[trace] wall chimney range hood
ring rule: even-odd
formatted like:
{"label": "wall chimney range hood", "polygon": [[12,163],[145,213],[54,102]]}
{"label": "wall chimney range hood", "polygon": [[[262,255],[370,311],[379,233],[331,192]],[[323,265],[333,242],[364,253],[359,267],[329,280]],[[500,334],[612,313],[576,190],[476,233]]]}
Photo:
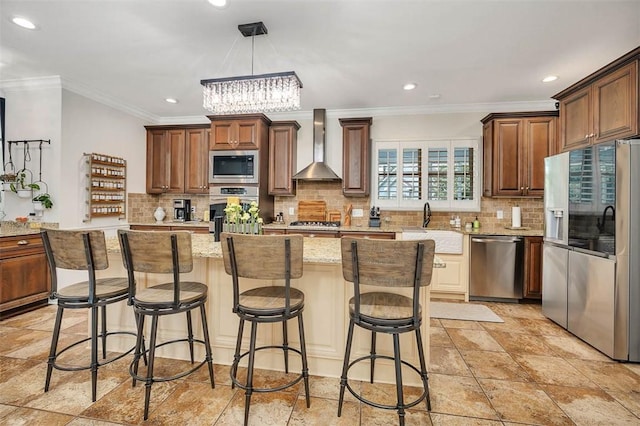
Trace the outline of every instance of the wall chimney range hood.
{"label": "wall chimney range hood", "polygon": [[325,142],[325,133],[326,109],[313,109],[313,162],[292,177],[296,180],[315,181],[340,181],[341,179],[333,170],[324,163],[326,151]]}

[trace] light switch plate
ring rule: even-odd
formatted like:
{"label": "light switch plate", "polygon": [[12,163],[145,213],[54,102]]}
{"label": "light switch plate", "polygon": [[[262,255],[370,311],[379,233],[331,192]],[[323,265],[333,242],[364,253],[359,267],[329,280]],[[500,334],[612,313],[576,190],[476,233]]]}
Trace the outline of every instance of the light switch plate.
{"label": "light switch plate", "polygon": [[289,207],[289,215],[294,215],[295,213],[295,208],[293,207]]}
{"label": "light switch plate", "polygon": [[363,217],[363,209],[353,209],[352,212],[352,217]]}
{"label": "light switch plate", "polygon": [[496,211],[497,219],[503,219],[504,217],[504,215],[503,210],[498,210]]}

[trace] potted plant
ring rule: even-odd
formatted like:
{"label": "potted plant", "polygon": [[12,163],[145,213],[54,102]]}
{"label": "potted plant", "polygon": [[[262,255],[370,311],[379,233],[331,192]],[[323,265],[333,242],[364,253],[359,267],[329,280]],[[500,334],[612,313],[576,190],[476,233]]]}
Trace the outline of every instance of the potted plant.
{"label": "potted plant", "polygon": [[6,190],[10,190],[10,186],[13,182],[15,184],[17,177],[16,173],[12,171],[5,171],[5,173],[1,174],[0,175],[0,183],[1,181],[4,186],[5,191]]}
{"label": "potted plant", "polygon": [[54,205],[53,204],[50,194],[46,193],[41,193],[36,196],[32,199],[34,206],[34,210],[39,211],[50,208]]}
{"label": "potted plant", "polygon": [[23,198],[27,198],[31,197],[32,191],[35,190],[39,190],[40,186],[36,183],[26,183],[26,169],[23,169],[18,173],[16,181],[10,184],[10,191],[17,193],[19,197]]}

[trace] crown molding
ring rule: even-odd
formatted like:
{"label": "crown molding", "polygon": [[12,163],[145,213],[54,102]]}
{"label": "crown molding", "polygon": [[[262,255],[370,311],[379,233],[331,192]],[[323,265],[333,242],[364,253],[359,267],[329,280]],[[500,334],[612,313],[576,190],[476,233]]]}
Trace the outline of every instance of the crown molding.
{"label": "crown molding", "polygon": [[44,77],[30,78],[10,80],[4,80],[0,81],[0,88],[6,93],[30,90],[53,89],[62,89],[62,81],[60,76],[46,76]]}

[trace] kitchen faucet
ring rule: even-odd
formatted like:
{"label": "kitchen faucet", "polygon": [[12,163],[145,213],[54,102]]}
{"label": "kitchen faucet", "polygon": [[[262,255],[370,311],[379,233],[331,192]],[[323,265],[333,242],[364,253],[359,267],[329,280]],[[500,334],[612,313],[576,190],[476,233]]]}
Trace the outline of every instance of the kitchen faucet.
{"label": "kitchen faucet", "polygon": [[605,228],[605,224],[606,216],[608,210],[611,209],[612,213],[611,217],[612,221],[615,221],[615,208],[611,205],[610,205],[606,207],[605,208],[602,215],[602,222],[598,217],[596,226],[601,234],[603,232]]}
{"label": "kitchen faucet", "polygon": [[430,206],[428,202],[427,201],[424,205],[423,210],[423,223],[422,227],[425,228],[427,227],[430,221],[431,217],[431,211]]}

